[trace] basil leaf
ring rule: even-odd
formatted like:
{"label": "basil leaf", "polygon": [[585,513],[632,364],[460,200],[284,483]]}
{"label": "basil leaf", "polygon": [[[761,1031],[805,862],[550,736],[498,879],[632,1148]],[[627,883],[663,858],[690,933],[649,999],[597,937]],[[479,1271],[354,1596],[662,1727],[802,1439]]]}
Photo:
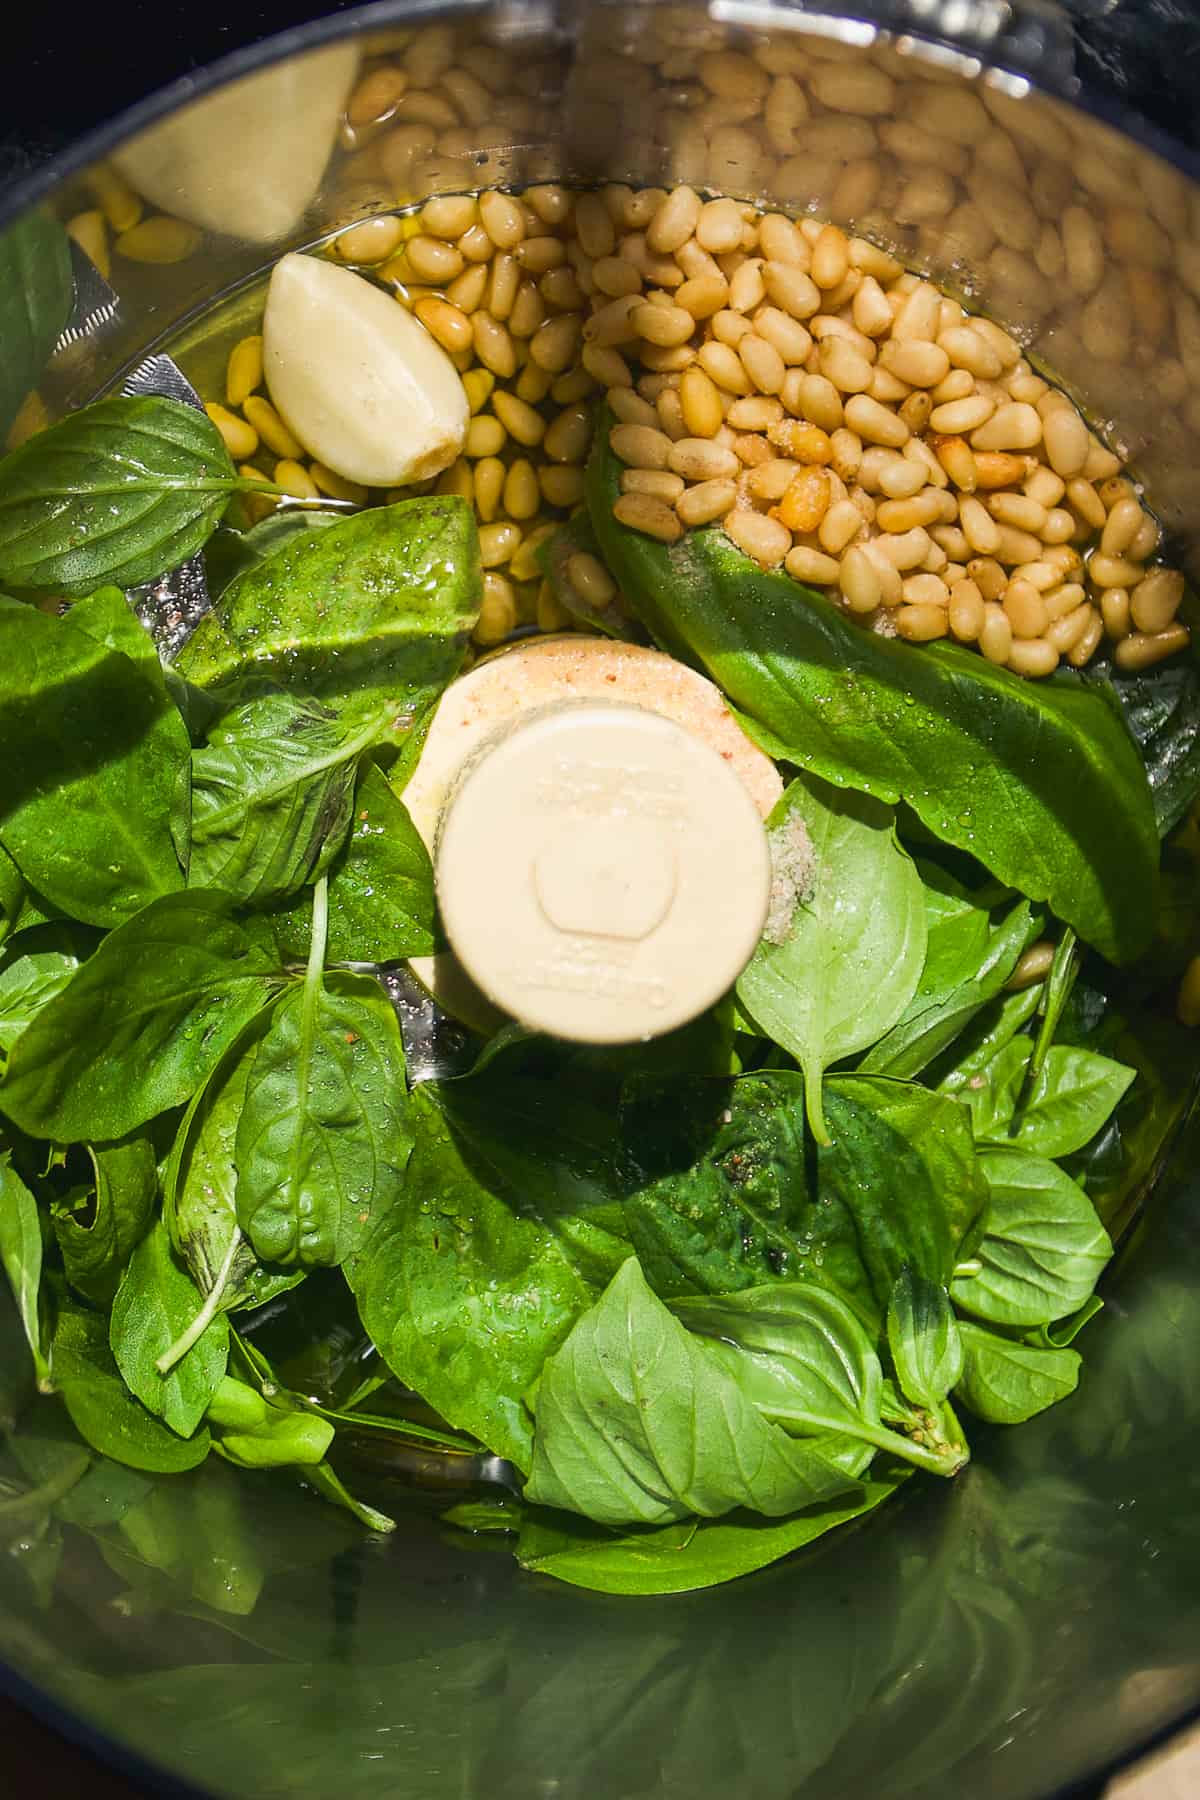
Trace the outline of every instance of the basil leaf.
{"label": "basil leaf", "polygon": [[1017,1100],[1021,1092],[1033,1043],[1029,1037],[1019,1033],[1013,1037],[981,1068],[955,1089],[957,1097],[970,1113],[976,1141],[1004,1142],[1006,1138],[1006,1128],[1014,1116]]}
{"label": "basil leaf", "polygon": [[210,1445],[209,1432],[202,1427],[186,1440],[180,1438],[133,1397],[118,1371],[108,1343],[105,1318],[65,1299],[60,1301],[51,1352],[51,1373],[76,1428],[91,1447],[125,1466],[150,1472],[175,1473],[196,1467],[207,1456]]}
{"label": "basil leaf", "polygon": [[0,581],[17,589],[83,596],[108,583],[126,589],[149,581],[189,559],[212,534],[232,492],[242,485],[219,433],[206,414],[191,405],[163,398],[114,396],[83,408],[21,445],[0,464]]}
{"label": "basil leaf", "polygon": [[228,901],[217,893],[168,895],[113,932],[17,1039],[0,1086],[0,1110],[31,1135],[60,1142],[101,1141],[124,1137],[158,1113],[186,1102],[249,1021],[268,1001],[283,980],[240,925],[228,919]]}
{"label": "basil leaf", "polygon": [[881,1326],[894,1283],[906,1263],[936,1282],[946,1282],[987,1198],[965,1113],[954,1102],[915,1086],[879,1078],[833,1077],[825,1085],[834,1143],[813,1160],[805,1143],[803,1081],[798,1074],[780,1071],[728,1080],[643,1080],[629,1084],[622,1109],[622,1137],[632,1166],[624,1206],[629,1232],[653,1288],[663,1296],[738,1291],[776,1278],[829,1285],[848,1298],[873,1329]]}
{"label": "basil leaf", "polygon": [[817,1445],[796,1441],[762,1417],[733,1374],[718,1362],[715,1347],[693,1338],[652,1293],[632,1256],[542,1369],[537,1386],[533,1458],[526,1497],[609,1524],[668,1522],[695,1513],[714,1518],[741,1505],[774,1518],[855,1491],[854,1481],[822,1456]]}
{"label": "basil leaf", "polygon": [[38,1380],[43,1383],[50,1375],[40,1315],[40,1294],[43,1254],[41,1224],[36,1200],[12,1167],[8,1153],[0,1156],[0,1263],[7,1277],[33,1359]]}
{"label": "basil leaf", "polygon": [[[405,806],[378,768],[370,764],[362,769],[354,795],[353,820],[345,846],[329,870],[327,959],[331,962],[390,962],[432,953],[437,947],[433,869],[429,854]],[[272,914],[271,924],[285,959],[302,959],[306,953],[311,902],[303,897],[292,906]]]}
{"label": "basil leaf", "polygon": [[149,1227],[158,1191],[157,1164],[153,1146],[148,1138],[139,1135],[117,1143],[87,1146],[94,1170],[94,1192],[75,1208],[62,1205],[52,1208],[51,1221],[69,1283],[95,1305],[110,1307],[128,1258]]}
{"label": "basil leaf", "polygon": [[471,1077],[457,1082],[423,1082],[412,1091],[408,1111],[415,1142],[400,1196],[346,1270],[365,1328],[393,1373],[418,1392],[446,1421],[528,1470],[532,1429],[521,1397],[546,1360],[628,1254],[614,1197],[619,1190],[609,1117],[563,1095],[551,1083]]}
{"label": "basil leaf", "polygon": [[970,1109],[977,1141],[1012,1144],[1052,1160],[1082,1149],[1104,1125],[1135,1078],[1135,1070],[1094,1052],[1063,1045],[1052,1045],[1036,1078],[1025,1093],[1027,1067],[1035,1045],[1027,1036],[1015,1036],[982,1068],[957,1089],[958,1098]]}
{"label": "basil leaf", "polygon": [[0,972],[0,1050],[7,1055],[21,1033],[43,1007],[63,989],[79,966],[78,958],[66,951],[48,950],[18,956]]}
{"label": "basil leaf", "polygon": [[58,221],[40,209],[29,210],[0,236],[0,343],[5,347],[0,363],[0,443],[5,439],[27,395],[37,385],[71,313],[74,301],[74,288],[68,236]]}
{"label": "basil leaf", "polygon": [[255,1051],[236,1132],[235,1153],[238,1174],[235,1198],[238,1220],[257,1255],[265,1261],[308,1267],[339,1262],[365,1242],[376,1219],[394,1202],[410,1143],[404,1118],[405,1074],[399,1027],[390,1002],[371,978],[334,974],[284,995]]}
{"label": "basil leaf", "polygon": [[317,532],[339,523],[342,514],[305,507],[274,513],[245,531],[237,530],[227,524],[220,525],[206,544],[204,551],[206,582],[211,599],[216,602],[234,579],[285,547],[289,542],[310,532]]}
{"label": "basil leaf", "polygon": [[985,1074],[994,1059],[1036,1013],[1041,997],[1040,985],[996,997],[969,1022],[960,1043],[955,1045],[956,1060],[951,1062],[948,1054],[937,1063],[934,1074],[944,1072],[938,1084],[939,1091],[959,1096],[975,1077]]}
{"label": "basil leaf", "polygon": [[893,1287],[887,1315],[887,1336],[893,1364],[902,1392],[916,1405],[936,1409],[962,1376],[963,1354],[960,1334],[945,1288],[906,1266]]}
{"label": "basil leaf", "polygon": [[199,1313],[204,1299],[184,1270],[173,1259],[170,1238],[161,1218],[133,1251],[114,1300],[110,1324],[110,1346],[123,1379],[133,1394],[183,1439],[198,1427],[225,1372],[228,1353],[228,1320],[219,1311],[196,1341],[164,1375],[156,1366],[156,1359],[170,1349]]}
{"label": "basil leaf", "polygon": [[717,529],[687,533],[670,548],[619,525],[611,512],[619,493],[620,464],[607,446],[609,415],[602,409],[587,475],[588,509],[608,566],[631,604],[663,647],[703,668],[737,707],[753,719],[770,752],[891,805],[903,797],[937,837],[971,853],[1002,881],[1051,908],[1112,962],[1129,962],[1144,950],[1152,934],[1159,836],[1145,771],[1114,702],[1101,692],[1067,680],[1027,681],[956,645],[914,646],[864,630],[846,619],[826,596],[760,570]]}
{"label": "basil leaf", "polygon": [[764,939],[736,984],[739,1001],[768,1035],[797,1058],[804,1074],[809,1124],[819,1143],[829,1142],[821,1101],[821,1080],[824,1067],[868,1045],[894,1025],[915,992],[925,954],[927,933],[921,881],[910,858],[896,840],[892,813],[865,795],[841,792],[809,777],[792,783],[767,822],[773,839],[792,840],[804,830],[814,858],[811,893],[797,893],[788,934],[779,944]]}
{"label": "basil leaf", "polygon": [[78,919],[100,925],[117,924],[154,899],[183,885],[170,834],[190,748],[181,718],[166,693],[161,671],[109,644],[129,630],[145,638],[120,592],[105,590],[61,620],[0,596],[0,839],[28,882],[50,901]]}
{"label": "basil leaf", "polygon": [[220,888],[244,905],[267,906],[317,878],[341,848],[350,822],[357,758],[376,735],[376,725],[349,737],[333,713],[313,701],[282,692],[267,695],[232,710],[209,735],[208,744],[192,755],[192,824],[189,886]]}
{"label": "basil leaf", "polygon": [[1109,687],[1116,697],[1127,726],[1141,754],[1148,776],[1160,835],[1164,837],[1181,821],[1200,791],[1200,668],[1192,650],[1139,673],[1116,670],[1107,657],[1094,663],[1081,673],[1083,681]]}
{"label": "basil leaf", "polygon": [[429,496],[363,512],[321,532],[302,535],[236,578],[184,647],[175,664],[181,676],[204,689],[249,681],[296,689],[335,708],[348,730],[390,708],[396,737],[402,737],[460,668],[478,612],[481,589],[477,531],[470,507],[456,496]]}
{"label": "basil leaf", "polygon": [[26,900],[25,884],[15,863],[5,850],[0,845],[0,943],[4,942],[16,928]]}
{"label": "basil leaf", "polygon": [[980,1273],[954,1281],[951,1291],[955,1304],[988,1321],[1009,1326],[1036,1326],[1066,1317],[1088,1300],[1112,1252],[1112,1244],[1084,1191],[1053,1163],[1020,1150],[981,1151],[979,1161],[988,1182],[990,1195],[985,1233],[975,1252],[982,1265]]}
{"label": "basil leaf", "polygon": [[982,1420],[999,1424],[1020,1424],[1074,1392],[1078,1382],[1082,1358],[1074,1349],[1035,1347],[1011,1340],[964,1321],[959,1325],[964,1355],[964,1372],[955,1390],[956,1397]]}
{"label": "basil leaf", "polygon": [[207,1297],[225,1272],[219,1303],[221,1312],[256,1307],[292,1288],[305,1278],[303,1271],[266,1269],[244,1238],[233,1251],[233,1262],[227,1262],[239,1229],[235,1198],[238,1174],[234,1148],[255,1050],[254,1041],[247,1045],[239,1042],[194,1096],[181,1123],[163,1175],[163,1214],[172,1244],[187,1265],[200,1292]]}
{"label": "basil leaf", "polygon": [[626,1595],[681,1593],[716,1586],[765,1567],[842,1525],[871,1511],[893,1495],[911,1471],[903,1468],[860,1480],[860,1497],[844,1497],[780,1522],[748,1515],[711,1520],[694,1520],[616,1534],[586,1520],[530,1510],[523,1517],[515,1554],[520,1567],[593,1591]]}
{"label": "basil leaf", "polygon": [[982,1009],[1002,990],[1024,950],[1039,933],[1041,922],[1025,900],[1019,900],[989,933],[975,969],[958,980],[944,959],[940,969],[931,969],[927,986],[924,973],[912,1000],[897,1024],[868,1050],[859,1065],[860,1071],[913,1079],[948,1049]]}

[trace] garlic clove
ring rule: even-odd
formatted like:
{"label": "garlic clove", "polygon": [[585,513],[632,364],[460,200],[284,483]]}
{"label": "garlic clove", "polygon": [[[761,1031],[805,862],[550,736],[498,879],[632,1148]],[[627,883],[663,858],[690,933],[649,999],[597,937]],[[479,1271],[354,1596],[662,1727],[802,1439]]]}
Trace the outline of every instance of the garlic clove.
{"label": "garlic clove", "polygon": [[311,456],[341,477],[371,487],[395,487],[435,476],[456,459],[463,445],[471,411],[458,371],[424,326],[391,297],[356,273],[313,256],[291,253],[277,262],[270,281],[263,325],[264,375],[273,404]]}

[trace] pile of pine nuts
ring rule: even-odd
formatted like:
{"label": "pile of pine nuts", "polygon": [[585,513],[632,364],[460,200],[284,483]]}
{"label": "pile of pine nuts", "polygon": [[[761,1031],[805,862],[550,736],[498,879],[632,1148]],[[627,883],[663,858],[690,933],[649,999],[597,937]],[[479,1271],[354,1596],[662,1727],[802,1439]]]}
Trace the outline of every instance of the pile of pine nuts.
{"label": "pile of pine nuts", "polygon": [[835,590],[845,608],[879,630],[919,643],[950,636],[1023,676],[1049,675],[1063,658],[1082,667],[1107,637],[1119,668],[1142,669],[1183,648],[1190,635],[1175,617],[1185,590],[1182,574],[1151,561],[1159,546],[1159,526],[1069,399],[1035,373],[1011,335],[910,273],[879,247],[815,220],[796,221],[681,185],[670,192],[613,188],[576,202],[575,239],[591,260],[592,311],[584,330],[584,366],[605,385],[616,423],[609,444],[626,466],[615,516],[631,528],[671,544],[689,527],[715,523],[764,570],[782,567],[799,582]]}
{"label": "pile of pine nuts", "polygon": [[[339,233],[328,250],[390,288],[441,344],[461,372],[473,412],[462,457],[429,487],[468,498],[479,520],[486,589],[477,642],[487,647],[523,628],[558,631],[573,623],[540,573],[535,552],[557,522],[581,503],[593,405],[603,393],[615,419],[609,443],[624,465],[615,515],[624,525],[671,544],[688,528],[716,523],[759,566],[827,590],[860,623],[916,643],[950,637],[1023,676],[1048,675],[1062,659],[1082,667],[1107,638],[1121,669],[1145,668],[1185,646],[1189,632],[1175,617],[1185,588],[1182,575],[1155,562],[1160,530],[1120,467],[1065,396],[1035,373],[1011,336],[910,273],[880,248],[813,220],[794,221],[731,199],[615,186],[579,193],[546,184],[523,192],[433,197],[415,213],[374,218]],[[273,478],[295,495],[369,503],[373,496],[311,462],[262,393],[261,342],[247,338],[230,355],[225,403],[208,408],[240,468]],[[590,591],[621,600],[598,564]]]}

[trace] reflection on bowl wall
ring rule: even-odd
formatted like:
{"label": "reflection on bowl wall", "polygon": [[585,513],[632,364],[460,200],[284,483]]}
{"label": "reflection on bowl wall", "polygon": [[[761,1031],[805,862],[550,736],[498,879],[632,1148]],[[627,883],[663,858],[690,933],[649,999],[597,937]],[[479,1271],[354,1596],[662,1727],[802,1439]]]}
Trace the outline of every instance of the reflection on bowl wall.
{"label": "reflection on bowl wall", "polygon": [[[117,1483],[95,1510],[0,1559],[0,1655],[56,1705],[212,1792],[295,1796],[482,1795],[598,1800],[734,1794],[743,1800],[940,1797],[1034,1800],[1105,1768],[1200,1702],[1200,1565],[1193,1523],[1200,1486],[1200,1436],[1191,1348],[1200,1338],[1199,1133],[1188,1127],[1107,1285],[1084,1384],[1074,1398],[1019,1431],[982,1433],[974,1465],[949,1488],[917,1487],[877,1519],[765,1573],[704,1595],[628,1600],[588,1594],[517,1570],[502,1545],[446,1530],[416,1462],[395,1539],[365,1541],[353,1522],[279,1486],[247,1488],[223,1465],[159,1482],[157,1527],[176,1550],[112,1533],[133,1486]],[[175,105],[136,135],[112,131],[10,200],[44,198],[76,231],[119,301],[56,358],[17,432],[87,401],[167,337],[196,382],[219,366],[256,298],[256,282],[282,252],[340,237],[346,261],[379,268],[396,213],[436,194],[552,181],[695,187],[838,221],[1001,321],[1073,395],[1146,487],[1183,560],[1194,551],[1200,512],[1200,191],[1165,141],[1084,108],[1069,21],[1057,8],[978,10],[917,37],[897,5],[842,18],[766,6],[594,5],[561,13],[515,2],[485,10],[342,18],[316,47]],[[14,1417],[29,1384],[7,1295],[0,1296],[0,1427]],[[230,1521],[220,1567],[188,1543],[191,1521],[209,1511]],[[229,328],[214,341],[199,321],[219,298]],[[1163,1104],[1174,1123],[1189,1096],[1171,1091],[1167,1052]]]}

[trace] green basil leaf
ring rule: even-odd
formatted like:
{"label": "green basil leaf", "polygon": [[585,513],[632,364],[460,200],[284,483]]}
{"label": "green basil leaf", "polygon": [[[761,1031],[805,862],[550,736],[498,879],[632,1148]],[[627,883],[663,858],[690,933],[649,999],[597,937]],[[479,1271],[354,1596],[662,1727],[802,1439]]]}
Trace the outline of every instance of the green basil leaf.
{"label": "green basil leaf", "polygon": [[114,396],[83,408],[23,444],[0,464],[0,581],[16,589],[83,596],[108,583],[126,589],[149,581],[184,562],[204,545],[240,482],[218,431],[204,412],[190,405],[165,398]]}
{"label": "green basil leaf", "polygon": [[883,1378],[878,1356],[852,1309],[836,1294],[811,1282],[790,1282],[726,1295],[674,1301],[671,1309],[688,1329],[714,1339],[708,1349],[759,1414],[793,1435],[816,1438],[824,1457],[855,1477],[861,1474],[878,1448],[942,1475],[953,1475],[968,1460],[964,1444],[932,1440],[924,1428],[915,1441],[882,1423]]}
{"label": "green basil leaf", "polygon": [[28,1479],[40,1483],[53,1479],[63,1468],[75,1462],[81,1453],[89,1458],[86,1473],[55,1506],[56,1517],[89,1530],[117,1523],[128,1508],[145,1500],[153,1484],[145,1477],[107,1459],[89,1456],[59,1404],[54,1402],[45,1402],[34,1408],[7,1446]]}
{"label": "green basil leaf", "polygon": [[1012,1037],[985,1065],[955,1090],[958,1099],[970,1112],[974,1134],[978,1142],[1004,1142],[1023,1086],[1033,1041],[1022,1033]]}
{"label": "green basil leaf", "polygon": [[129,631],[145,637],[119,591],[105,590],[61,620],[0,597],[0,837],[30,886],[72,916],[97,925],[119,924],[155,898],[183,886],[171,834],[190,748],[182,721],[166,691],[160,669],[113,646],[108,639]]}
{"label": "green basil leaf", "polygon": [[125,1466],[154,1473],[176,1473],[195,1467],[206,1458],[210,1445],[209,1432],[202,1427],[189,1438],[183,1440],[146,1409],[127,1388],[112,1357],[104,1315],[60,1299],[57,1323],[51,1349],[51,1373],[76,1428],[91,1447]]}
{"label": "green basil leaf", "polygon": [[898,1382],[906,1397],[916,1405],[932,1408],[939,1406],[962,1376],[963,1354],[960,1333],[945,1289],[907,1266],[897,1279],[890,1298],[887,1321],[888,1343]]}
{"label": "green basil leaf", "polygon": [[25,883],[16,864],[6,851],[0,845],[0,943],[5,942],[12,932],[17,929],[19,919],[26,902]]}
{"label": "green basil leaf", "polygon": [[1093,1294],[1077,1311],[1068,1318],[1048,1325],[1043,1325],[1024,1334],[1025,1341],[1036,1346],[1056,1349],[1071,1345],[1085,1325],[1103,1309],[1104,1303],[1099,1296]]}
{"label": "green basil leaf", "polygon": [[110,1346],[123,1380],[140,1401],[181,1437],[187,1438],[199,1425],[225,1372],[228,1353],[228,1320],[219,1311],[200,1336],[165,1375],[156,1367],[156,1359],[170,1349],[201,1311],[203,1298],[184,1269],[175,1262],[165,1223],[160,1219],[134,1250],[114,1299],[110,1324]]}
{"label": "green basil leaf", "polygon": [[240,531],[227,524],[220,525],[205,545],[204,556],[207,586],[212,601],[218,600],[233,580],[285,547],[292,540],[337,524],[342,517],[341,513],[304,507],[273,513],[245,531]]}
{"label": "green basil leaf", "polygon": [[580,513],[560,526],[538,546],[536,557],[543,574],[550,583],[556,598],[565,611],[606,636],[627,641],[644,641],[643,635],[616,599],[600,608],[590,593],[578,585],[570,566],[571,558],[581,553],[600,559],[600,547],[586,513]]}
{"label": "green basil leaf", "polygon": [[1160,835],[1165,837],[1184,816],[1200,791],[1200,667],[1192,649],[1140,673],[1117,670],[1106,657],[1082,671],[1082,680],[1112,688],[1128,728],[1140,752],[1147,771]]}
{"label": "green basil leaf", "polygon": [[1135,1070],[1104,1056],[1063,1045],[1053,1045],[1022,1106],[1017,1130],[1008,1140],[1039,1155],[1056,1159],[1078,1150],[1088,1143],[1107,1121],[1135,1078]]}
{"label": "green basil leaf", "polygon": [[257,1041],[240,1041],[194,1096],[181,1123],[163,1175],[163,1214],[173,1245],[186,1264],[201,1293],[208,1296],[226,1270],[219,1303],[222,1313],[258,1306],[300,1284],[305,1272],[265,1268],[244,1238],[236,1247],[231,1265],[225,1269],[238,1226],[235,1194],[237,1185],[236,1138]]}
{"label": "green basil leaf", "polygon": [[478,611],[481,589],[477,531],[470,507],[456,496],[429,496],[363,512],[321,532],[302,535],[236,578],[184,647],[175,664],[183,678],[205,689],[249,681],[296,689],[336,709],[348,730],[390,708],[395,738],[402,738],[459,670]]}
{"label": "green basil leaf", "polygon": [[944,962],[941,971],[931,971],[928,985],[923,981],[898,1023],[866,1052],[859,1065],[860,1071],[913,1079],[946,1052],[1008,980],[1025,948],[1040,933],[1041,921],[1025,900],[1018,900],[990,931],[976,967],[958,980]]}
{"label": "green basil leaf", "polygon": [[446,1421],[528,1470],[532,1429],[521,1396],[629,1251],[618,1235],[624,1224],[612,1197],[619,1192],[610,1117],[559,1093],[552,1083],[473,1077],[456,1082],[422,1083],[411,1093],[410,1116],[415,1142],[400,1198],[382,1218],[367,1245],[345,1265],[364,1326],[393,1373],[423,1396]]}
{"label": "green basil leaf", "polygon": [[937,1084],[939,1091],[959,1096],[974,1078],[985,1073],[998,1053],[1014,1038],[1037,1011],[1041,997],[1041,986],[1036,984],[1028,988],[994,997],[969,1021],[953,1051],[936,1062],[933,1075],[942,1075]]}
{"label": "green basil leaf", "polygon": [[376,735],[376,724],[349,737],[334,714],[317,702],[282,691],[260,697],[227,713],[192,759],[192,823],[189,886],[220,888],[244,905],[263,907],[286,897],[321,874],[341,848],[350,824],[357,758]]}
{"label": "green basil leaf", "polygon": [[157,1165],[153,1145],[147,1137],[136,1136],[117,1143],[87,1146],[94,1170],[94,1191],[79,1208],[53,1207],[51,1221],[68,1279],[75,1289],[98,1306],[110,1306],[129,1257],[148,1229],[158,1191]]}
{"label": "green basil leaf", "polygon": [[956,645],[914,646],[867,631],[847,620],[827,597],[760,570],[717,529],[688,533],[670,548],[623,527],[613,517],[621,466],[607,446],[609,415],[602,409],[587,475],[587,506],[607,564],[628,600],[663,647],[702,667],[736,706],[753,719],[772,753],[891,805],[903,798],[939,838],[969,852],[1003,882],[1050,907],[1111,961],[1129,962],[1145,949],[1153,931],[1159,835],[1144,767],[1115,704],[1104,693],[1073,681],[1027,681]]}
{"label": "green basil leaf", "polygon": [[956,1397],[979,1418],[998,1424],[1020,1424],[1072,1393],[1078,1384],[1081,1361],[1079,1353],[1069,1348],[1040,1348],[1007,1339],[968,1322],[959,1323],[964,1355],[964,1372],[955,1390]]}
{"label": "green basil leaf", "polygon": [[537,1385],[533,1458],[526,1497],[609,1524],[657,1524],[697,1514],[714,1518],[741,1506],[775,1518],[855,1490],[854,1481],[822,1456],[816,1444],[797,1441],[762,1417],[733,1374],[716,1359],[718,1348],[691,1336],[649,1289],[636,1258],[630,1257],[543,1368]]}
{"label": "green basil leaf", "polygon": [[167,896],[116,929],[24,1031],[12,1051],[0,1089],[0,1110],[31,1135],[64,1143],[111,1140],[127,1135],[156,1114],[185,1103],[253,1016],[269,1001],[282,979],[248,934],[228,917],[228,901],[220,894],[196,892]]}
{"label": "green basil leaf", "polygon": [[966,1115],[956,1103],[916,1086],[880,1078],[841,1075],[826,1082],[826,1098],[834,1143],[812,1160],[805,1142],[803,1080],[782,1070],[728,1080],[643,1080],[629,1084],[622,1109],[622,1136],[632,1166],[623,1210],[631,1237],[653,1289],[664,1296],[737,1291],[773,1279],[824,1284],[848,1297],[873,1330],[881,1327],[895,1280],[908,1263],[935,1282],[946,1283],[987,1199]]}
{"label": "green basil leaf", "polygon": [[9,1156],[0,1155],[0,1263],[7,1277],[33,1359],[38,1381],[44,1381],[49,1373],[40,1313],[40,1296],[43,1250],[40,1219],[36,1200],[12,1167]]}
{"label": "green basil leaf", "polygon": [[0,443],[4,440],[25,398],[37,385],[71,313],[74,301],[74,288],[68,236],[59,222],[39,208],[26,212],[0,236],[0,343],[5,347],[0,363]]}
{"label": "green basil leaf", "polygon": [[716,1586],[765,1567],[842,1525],[873,1510],[894,1494],[911,1471],[899,1468],[860,1481],[861,1497],[838,1499],[781,1522],[748,1515],[686,1522],[616,1533],[583,1519],[529,1510],[522,1521],[515,1555],[521,1567],[593,1591],[625,1595],[683,1593]]}
{"label": "green basil leaf", "polygon": [[811,892],[797,893],[787,935],[778,943],[764,939],[736,984],[739,1001],[769,1036],[798,1059],[804,1074],[810,1127],[820,1143],[829,1141],[821,1104],[822,1072],[829,1064],[866,1047],[895,1024],[914,994],[925,956],[927,933],[922,884],[911,860],[896,840],[892,813],[867,796],[837,791],[810,777],[793,782],[769,818],[771,838],[790,841],[803,830],[814,859]]}
{"label": "green basil leaf", "polygon": [[10,1052],[17,1038],[42,1008],[64,988],[79,966],[79,959],[67,951],[47,950],[18,956],[0,972],[0,1051]]}
{"label": "green basil leaf", "polygon": [[1090,1296],[1112,1252],[1111,1242],[1083,1189],[1053,1163],[1018,1149],[982,1151],[979,1158],[990,1192],[985,1233],[975,1252],[982,1265],[980,1273],[956,1280],[950,1290],[956,1305],[977,1316],[1005,1326],[1036,1326],[1064,1318],[1081,1306]]}
{"label": "green basil leaf", "polygon": [[[390,962],[432,953],[437,947],[433,869],[429,854],[403,802],[376,765],[363,767],[354,796],[353,819],[345,847],[329,870],[327,958],[329,962]],[[306,955],[312,902],[303,897],[292,906],[273,914],[271,922],[284,959],[300,960]]]}
{"label": "green basil leaf", "polygon": [[394,1202],[411,1142],[404,1118],[405,1072],[399,1028],[391,1003],[372,979],[336,973],[284,995],[254,1053],[236,1133],[235,1152],[238,1174],[235,1197],[238,1220],[257,1255],[265,1261],[306,1267],[340,1262],[365,1242],[375,1222]]}

